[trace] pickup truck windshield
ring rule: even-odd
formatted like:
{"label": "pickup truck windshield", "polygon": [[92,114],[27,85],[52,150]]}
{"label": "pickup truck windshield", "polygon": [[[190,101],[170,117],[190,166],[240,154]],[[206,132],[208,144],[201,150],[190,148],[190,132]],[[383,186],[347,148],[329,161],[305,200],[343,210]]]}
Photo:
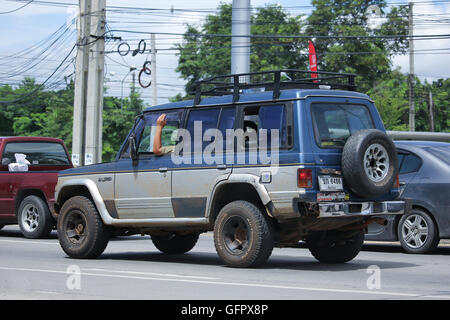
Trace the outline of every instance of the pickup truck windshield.
{"label": "pickup truck windshield", "polygon": [[9,142],[5,147],[2,157],[2,162],[6,158],[10,160],[11,163],[15,162],[15,153],[21,153],[26,155],[26,160],[28,160],[31,165],[66,165],[70,164],[68,157],[64,148],[60,143],[48,142]]}
{"label": "pickup truck windshield", "polygon": [[370,113],[366,106],[353,104],[324,104],[320,103],[311,105],[316,140],[318,145],[323,148],[332,147],[343,147],[348,137],[354,132],[365,129],[372,129],[374,126]]}

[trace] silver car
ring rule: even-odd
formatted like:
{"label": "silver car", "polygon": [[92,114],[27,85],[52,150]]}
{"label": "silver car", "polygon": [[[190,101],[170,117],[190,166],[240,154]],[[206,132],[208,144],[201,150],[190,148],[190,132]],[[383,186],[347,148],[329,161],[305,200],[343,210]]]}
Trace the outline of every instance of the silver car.
{"label": "silver car", "polygon": [[412,208],[408,213],[402,216],[394,216],[386,217],[388,223],[384,226],[373,224],[369,225],[369,233],[365,235],[365,240],[399,241],[406,252],[411,253],[424,253],[433,251],[439,243],[440,239],[450,239],[450,143],[440,142],[412,141],[395,141],[396,147],[398,152],[401,193],[400,197],[411,202]]}

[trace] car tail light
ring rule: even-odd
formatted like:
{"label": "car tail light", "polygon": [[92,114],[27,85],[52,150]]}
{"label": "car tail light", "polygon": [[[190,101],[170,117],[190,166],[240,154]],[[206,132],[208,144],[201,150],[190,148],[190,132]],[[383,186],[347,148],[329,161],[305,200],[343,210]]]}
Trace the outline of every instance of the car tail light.
{"label": "car tail light", "polygon": [[298,169],[298,187],[303,188],[312,188],[312,170],[310,169]]}
{"label": "car tail light", "polygon": [[396,179],[394,186],[396,189],[400,188],[399,175],[398,176],[397,174]]}

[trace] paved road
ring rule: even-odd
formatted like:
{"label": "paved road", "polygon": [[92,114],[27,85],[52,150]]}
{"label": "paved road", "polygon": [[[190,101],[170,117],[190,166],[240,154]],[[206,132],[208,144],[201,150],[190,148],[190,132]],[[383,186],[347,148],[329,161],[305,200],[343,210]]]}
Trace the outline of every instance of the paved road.
{"label": "paved road", "polygon": [[68,258],[60,247],[54,232],[51,239],[39,240],[29,240],[22,237],[17,226],[6,226],[0,233],[0,299],[185,299],[191,300],[200,299],[268,299],[431,299],[450,299],[450,246],[448,242],[440,245],[438,251],[431,255],[415,255],[403,254],[398,244],[367,244],[357,258],[347,264],[337,265],[319,264],[306,249],[276,248],[266,266],[260,269],[237,269],[224,266],[216,255],[212,235],[208,233],[201,236],[197,245],[190,253],[178,256],[167,256],[158,252],[148,237],[136,236],[111,240],[102,257],[94,260],[77,260]]}

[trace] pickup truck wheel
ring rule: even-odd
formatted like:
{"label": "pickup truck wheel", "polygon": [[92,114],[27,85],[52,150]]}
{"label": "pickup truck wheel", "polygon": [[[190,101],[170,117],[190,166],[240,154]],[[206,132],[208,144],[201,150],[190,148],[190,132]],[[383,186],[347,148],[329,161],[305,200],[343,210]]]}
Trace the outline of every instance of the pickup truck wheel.
{"label": "pickup truck wheel", "polygon": [[342,152],[342,169],[345,182],[352,192],[356,195],[363,198],[373,198],[388,193],[395,183],[398,172],[398,162],[395,145],[392,141],[383,131],[373,129],[361,130],[356,132],[348,138]]}
{"label": "pickup truck wheel", "polygon": [[29,196],[23,199],[19,207],[17,215],[19,226],[24,237],[31,239],[45,238],[49,236],[55,224],[55,222],[51,214],[45,201],[37,196]]}
{"label": "pickup truck wheel", "polygon": [[306,243],[312,255],[321,263],[345,263],[355,258],[362,248],[364,240],[364,234],[360,233],[347,239],[338,239],[335,235],[333,237],[322,232],[316,232],[306,237]]}
{"label": "pickup truck wheel", "polygon": [[257,267],[262,265],[267,261],[271,254],[274,246],[274,235],[272,222],[269,219],[258,207],[251,203],[246,201],[234,201],[222,208],[216,220],[214,230],[214,239],[216,250],[221,259],[228,265],[234,267]]}
{"label": "pickup truck wheel", "polygon": [[77,258],[86,259],[95,258],[102,254],[108,244],[110,236],[110,229],[104,225],[96,208],[90,199],[82,196],[75,196],[66,201],[62,207],[58,219],[58,236],[61,247],[68,256],[72,258]]}
{"label": "pickup truck wheel", "polygon": [[432,218],[425,212],[419,209],[413,209],[407,214],[402,216],[399,222],[397,231],[399,240],[404,250],[409,253],[424,254],[433,251],[437,246],[440,241],[437,228]]}
{"label": "pickup truck wheel", "polygon": [[151,238],[153,243],[157,249],[166,254],[183,254],[191,250],[196,244],[199,237],[198,233],[183,235],[173,234],[169,236],[152,236]]}

